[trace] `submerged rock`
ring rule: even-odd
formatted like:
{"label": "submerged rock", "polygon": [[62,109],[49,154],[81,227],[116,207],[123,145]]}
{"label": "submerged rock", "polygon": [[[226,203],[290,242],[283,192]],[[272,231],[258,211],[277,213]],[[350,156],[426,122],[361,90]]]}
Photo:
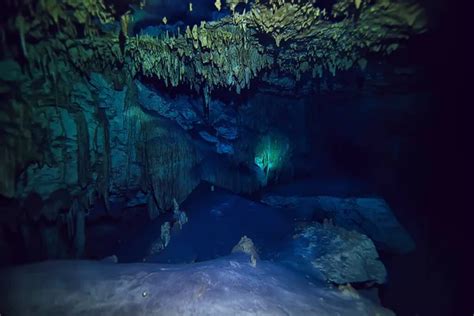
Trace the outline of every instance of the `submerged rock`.
{"label": "submerged rock", "polygon": [[254,267],[256,267],[256,263],[259,258],[259,256],[255,246],[252,240],[246,236],[243,236],[240,240],[238,244],[233,247],[232,252],[233,253],[240,253],[238,252],[244,253],[250,256],[250,264]]}
{"label": "submerged rock", "polygon": [[246,263],[247,259],[245,255],[235,254],[228,257],[196,264],[179,265],[161,264],[126,264],[86,261],[51,261],[4,270],[0,270],[0,310],[7,315],[91,315],[282,315],[395,315],[390,311],[358,295],[348,295],[337,289],[331,289],[327,285],[310,283],[303,277],[274,263],[262,260],[255,269]]}
{"label": "submerged rock", "polygon": [[165,222],[161,227],[161,239],[164,248],[167,247],[170,241],[171,237],[170,232],[171,226],[169,222]]}
{"label": "submerged rock", "polygon": [[177,199],[173,199],[173,216],[174,222],[175,220],[174,226],[179,226],[179,229],[182,229],[183,225],[187,223],[188,222],[188,218],[186,214],[183,210],[181,210],[179,205],[176,200]]}
{"label": "submerged rock", "polygon": [[160,237],[154,241],[153,241],[149,247],[147,254],[148,256],[157,254],[167,247],[171,239],[171,226],[170,222],[164,222],[161,226],[160,233]]}
{"label": "submerged rock", "polygon": [[310,261],[312,266],[320,271],[327,281],[339,284],[366,282],[373,281],[380,284],[384,283],[386,279],[386,270],[383,264],[378,258],[378,254],[373,243],[367,236],[329,224],[312,223],[306,226],[300,227],[298,233],[294,236],[295,240],[294,254],[304,261]]}
{"label": "submerged rock", "polygon": [[383,198],[342,198],[327,196],[306,197],[292,196],[282,196],[270,195],[263,198],[262,202],[275,207],[294,209],[304,209],[312,212],[313,218],[320,219],[328,218],[333,220],[335,225],[351,230],[355,230],[370,237],[379,249],[396,253],[406,253],[414,250],[415,245],[413,240],[405,229],[398,221],[390,208]]}

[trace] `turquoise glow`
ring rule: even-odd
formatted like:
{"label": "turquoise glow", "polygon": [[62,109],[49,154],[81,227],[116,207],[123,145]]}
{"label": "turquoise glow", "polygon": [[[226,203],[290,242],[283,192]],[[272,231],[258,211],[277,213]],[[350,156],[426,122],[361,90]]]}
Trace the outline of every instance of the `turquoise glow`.
{"label": "turquoise glow", "polygon": [[289,149],[289,144],[286,138],[281,136],[271,135],[265,135],[260,141],[256,148],[256,153],[254,161],[257,166],[264,171],[267,181],[269,176],[272,171],[276,171],[283,167],[288,155]]}

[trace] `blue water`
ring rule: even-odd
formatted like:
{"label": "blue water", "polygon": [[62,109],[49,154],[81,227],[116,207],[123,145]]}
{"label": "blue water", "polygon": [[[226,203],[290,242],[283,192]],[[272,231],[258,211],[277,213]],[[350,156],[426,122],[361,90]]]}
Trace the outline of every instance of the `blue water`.
{"label": "blue water", "polygon": [[272,208],[260,203],[239,196],[219,188],[211,192],[209,184],[201,184],[180,207],[187,213],[189,220],[181,229],[173,229],[171,233],[171,240],[168,246],[159,254],[148,256],[148,250],[153,242],[160,238],[161,224],[170,218],[160,218],[146,225],[131,239],[123,243],[119,248],[116,254],[121,262],[133,262],[140,261],[170,263],[184,263],[209,260],[230,254],[231,250],[239,241],[241,237],[245,235],[252,239],[263,259],[271,259],[276,256],[281,248],[291,237],[295,220],[294,215],[286,210]]}

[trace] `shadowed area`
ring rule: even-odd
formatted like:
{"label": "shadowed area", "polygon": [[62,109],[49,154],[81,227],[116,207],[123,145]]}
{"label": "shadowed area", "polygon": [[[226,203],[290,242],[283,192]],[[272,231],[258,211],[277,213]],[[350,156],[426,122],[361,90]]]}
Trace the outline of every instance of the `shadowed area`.
{"label": "shadowed area", "polygon": [[151,222],[138,232],[128,241],[124,242],[117,250],[116,254],[120,262],[129,262],[146,260],[148,262],[175,263],[186,263],[213,259],[227,254],[243,235],[249,236],[254,242],[264,258],[273,258],[280,249],[291,236],[293,230],[295,214],[276,209],[231,193],[226,190],[216,188],[212,192],[208,184],[203,184],[193,192],[182,206],[189,216],[190,223],[183,226],[181,230],[171,230],[172,237],[167,247],[162,251],[156,254],[150,254],[150,249],[155,241],[160,238],[160,229],[161,221]]}

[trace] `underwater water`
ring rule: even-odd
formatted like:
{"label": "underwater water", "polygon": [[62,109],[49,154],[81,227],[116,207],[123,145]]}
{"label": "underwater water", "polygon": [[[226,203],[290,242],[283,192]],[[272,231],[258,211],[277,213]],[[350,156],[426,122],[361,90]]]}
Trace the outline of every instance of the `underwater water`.
{"label": "underwater water", "polygon": [[447,59],[458,45],[450,19],[459,13],[442,0],[191,0],[74,1],[70,0],[5,0],[0,18],[0,315],[463,315],[473,314],[471,283],[470,240],[469,199],[472,193],[469,155],[470,134],[463,124],[472,116],[463,114],[457,62]]}

